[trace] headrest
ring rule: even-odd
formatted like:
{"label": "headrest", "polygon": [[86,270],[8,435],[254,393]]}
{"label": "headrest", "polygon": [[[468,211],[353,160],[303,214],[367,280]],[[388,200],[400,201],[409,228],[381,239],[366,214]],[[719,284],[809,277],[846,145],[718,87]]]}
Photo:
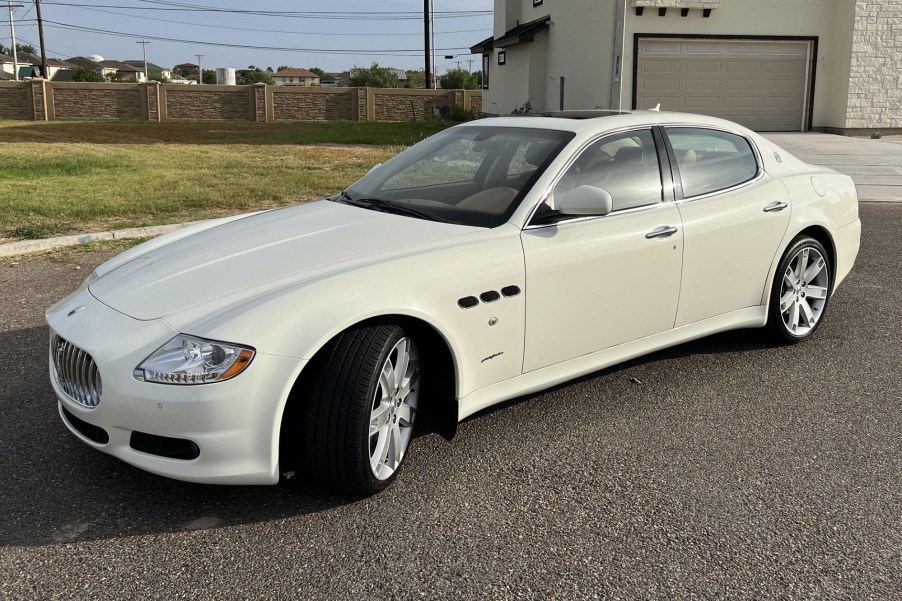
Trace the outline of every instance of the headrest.
{"label": "headrest", "polygon": [[643,155],[643,148],[636,146],[626,146],[618,149],[614,156],[614,160],[620,162],[641,162]]}

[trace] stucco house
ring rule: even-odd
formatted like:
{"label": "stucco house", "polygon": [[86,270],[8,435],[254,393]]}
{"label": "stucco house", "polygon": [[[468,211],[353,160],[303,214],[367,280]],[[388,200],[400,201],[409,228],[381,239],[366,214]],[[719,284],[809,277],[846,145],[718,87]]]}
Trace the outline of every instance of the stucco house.
{"label": "stucco house", "polygon": [[505,114],[529,101],[535,111],[570,109],[647,109],[660,103],[662,109],[722,116],[761,131],[827,131],[841,133],[902,130],[902,0],[784,0],[778,3],[755,0],[495,0],[493,36],[471,47],[471,52],[483,56],[484,112]]}
{"label": "stucco house", "polygon": [[271,75],[276,85],[316,86],[320,86],[320,76],[306,69],[300,68],[285,68]]}

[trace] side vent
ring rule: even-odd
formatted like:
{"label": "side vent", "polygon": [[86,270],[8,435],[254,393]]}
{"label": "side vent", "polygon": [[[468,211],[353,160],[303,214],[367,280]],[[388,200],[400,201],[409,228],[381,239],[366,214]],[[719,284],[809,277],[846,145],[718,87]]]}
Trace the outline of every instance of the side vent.
{"label": "side vent", "polygon": [[473,296],[470,296],[459,299],[458,304],[460,308],[465,309],[469,309],[475,307],[479,304],[479,300]]}
{"label": "side vent", "polygon": [[501,297],[497,291],[491,290],[492,291],[487,291],[480,294],[480,300],[485,303],[489,303],[494,302],[500,299]]}
{"label": "side vent", "polygon": [[519,287],[515,285],[510,285],[512,286],[507,286],[501,289],[502,295],[507,298],[519,295],[521,291]]}

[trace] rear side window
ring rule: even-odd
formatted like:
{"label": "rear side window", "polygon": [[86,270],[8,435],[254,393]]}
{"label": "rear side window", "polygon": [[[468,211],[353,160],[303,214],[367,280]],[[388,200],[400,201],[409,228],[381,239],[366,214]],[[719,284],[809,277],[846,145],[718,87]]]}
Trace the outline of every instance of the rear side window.
{"label": "rear side window", "polygon": [[684,197],[688,198],[722,190],[744,183],[754,178],[758,172],[758,164],[749,142],[742,136],[722,131],[698,128],[667,128],[666,132],[675,153],[682,181]]}

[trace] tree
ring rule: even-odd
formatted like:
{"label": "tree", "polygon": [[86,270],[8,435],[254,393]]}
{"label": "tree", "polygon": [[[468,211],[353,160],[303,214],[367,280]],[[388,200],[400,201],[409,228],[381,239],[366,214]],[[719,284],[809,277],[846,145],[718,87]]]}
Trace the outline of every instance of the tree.
{"label": "tree", "polygon": [[375,62],[368,68],[355,67],[351,70],[352,74],[349,84],[352,87],[396,88],[400,87],[400,83],[394,70],[386,67],[381,67]]}
{"label": "tree", "polygon": [[288,66],[286,65],[282,65],[278,67],[277,72],[280,72],[291,67]]}
{"label": "tree", "polygon": [[204,84],[217,84],[217,75],[215,70],[207,69],[203,69],[203,75],[202,79]]}
{"label": "tree", "polygon": [[269,65],[266,69],[267,72],[270,73],[274,73],[274,71],[272,67],[270,66]]}
{"label": "tree", "polygon": [[[36,54],[36,50],[34,46],[26,43],[16,43],[16,49],[18,53],[25,53]],[[12,55],[12,47],[7,47],[0,43],[0,54],[8,55]]]}
{"label": "tree", "polygon": [[407,87],[412,89],[421,88],[425,88],[425,77],[423,73],[416,71],[407,71]]}
{"label": "tree", "polygon": [[448,70],[441,78],[440,83],[441,89],[477,89],[479,85],[478,77],[464,69],[458,68]]}
{"label": "tree", "polygon": [[92,69],[86,67],[82,67],[75,71],[72,78],[73,82],[104,82],[105,80],[101,73]]}
{"label": "tree", "polygon": [[326,72],[320,68],[316,67],[310,67],[308,70],[320,77],[321,81],[326,77]]}
{"label": "tree", "polygon": [[161,83],[170,83],[170,79],[164,75],[161,70],[152,70],[149,72],[148,79],[150,81],[157,81]]}
{"label": "tree", "polygon": [[248,70],[244,71],[242,75],[236,79],[239,85],[252,85],[258,83],[264,83],[268,85],[274,85],[274,81],[270,75],[270,74],[256,67],[251,66]]}

